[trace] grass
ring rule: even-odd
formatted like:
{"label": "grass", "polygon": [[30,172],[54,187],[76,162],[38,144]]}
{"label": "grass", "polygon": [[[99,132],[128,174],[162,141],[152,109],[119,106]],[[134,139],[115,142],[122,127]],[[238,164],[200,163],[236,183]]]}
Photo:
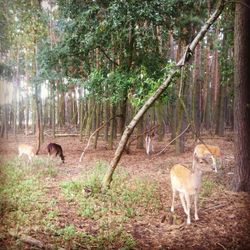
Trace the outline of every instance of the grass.
{"label": "grass", "polygon": [[105,216],[117,214],[125,219],[154,211],[159,210],[160,206],[159,198],[157,194],[157,187],[154,183],[138,178],[131,179],[129,175],[123,170],[119,169],[114,177],[111,189],[104,193],[101,192],[101,182],[106,171],[106,164],[102,162],[98,162],[93,171],[92,170],[86,173],[82,176],[74,180],[68,181],[61,183],[61,191],[68,201],[73,201],[77,202],[79,208],[78,210],[80,215],[94,219],[99,219]]}
{"label": "grass", "polygon": [[43,216],[47,209],[46,198],[45,200],[46,190],[43,182],[44,176],[48,176],[48,169],[54,169],[50,162],[39,158],[34,161],[29,162],[22,159],[14,158],[12,160],[1,162],[0,179],[0,212],[2,216],[2,222],[8,230],[13,230],[17,232],[27,231],[27,228],[31,228],[39,224]]}
{"label": "grass", "polygon": [[126,232],[125,227],[129,220],[146,214],[157,213],[161,208],[160,200],[157,194],[157,187],[154,183],[138,178],[131,178],[126,171],[121,168],[117,170],[114,176],[111,189],[102,194],[101,189],[101,182],[106,171],[107,165],[106,163],[99,161],[93,169],[84,173],[83,175],[74,180],[62,182],[60,186],[63,194],[68,201],[77,204],[77,211],[79,216],[97,222],[98,233],[94,238],[89,235],[88,241],[89,239],[95,247],[107,246],[116,242],[116,244],[124,249],[131,249],[135,244],[132,236]]}
{"label": "grass", "polygon": [[[147,180],[138,178],[133,178],[122,168],[117,169],[114,176],[111,189],[102,194],[101,189],[101,182],[106,171],[107,163],[99,161],[91,170],[86,171],[80,176],[73,180],[64,181],[60,183],[60,190],[65,199],[62,205],[60,197],[49,198],[48,193],[50,190],[48,185],[53,185],[54,178],[57,176],[57,170],[52,161],[48,158],[37,157],[30,162],[25,159],[14,158],[7,161],[1,161],[0,178],[0,212],[3,218],[1,222],[3,226],[0,230],[1,237],[8,235],[10,231],[17,235],[21,234],[34,235],[46,235],[53,243],[53,247],[58,248],[62,246],[66,246],[72,249],[84,248],[95,249],[109,249],[110,247],[118,249],[132,249],[137,245],[132,236],[126,229],[126,225],[134,218],[138,218],[148,214],[157,213],[161,210],[161,206],[156,184]],[[59,210],[64,207],[72,209],[62,217]],[[15,244],[21,249],[23,246],[21,241],[17,239]],[[76,223],[74,223],[74,215],[78,218]],[[71,214],[72,211],[77,214]]]}

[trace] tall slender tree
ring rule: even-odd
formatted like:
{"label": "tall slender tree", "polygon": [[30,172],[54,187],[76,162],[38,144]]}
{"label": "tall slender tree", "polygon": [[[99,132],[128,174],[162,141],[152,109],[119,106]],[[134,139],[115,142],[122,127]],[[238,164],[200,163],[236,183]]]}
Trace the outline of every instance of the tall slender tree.
{"label": "tall slender tree", "polygon": [[250,41],[250,34],[249,30],[250,24],[250,8],[248,7],[249,1],[245,0],[236,2],[235,17],[235,36],[234,40],[235,56],[235,79],[234,77],[235,84],[234,91],[235,95],[234,106],[234,116],[235,148],[235,174],[233,186],[234,190],[239,191],[246,191],[250,192],[250,119],[250,93],[249,89],[250,83],[250,73],[249,69],[250,61],[250,49],[249,45]]}

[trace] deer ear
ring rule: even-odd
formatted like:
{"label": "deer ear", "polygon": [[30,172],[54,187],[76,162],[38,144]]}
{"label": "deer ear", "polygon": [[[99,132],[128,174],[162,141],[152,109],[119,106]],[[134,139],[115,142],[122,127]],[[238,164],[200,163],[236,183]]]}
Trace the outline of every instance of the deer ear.
{"label": "deer ear", "polygon": [[204,157],[203,160],[206,164],[209,164],[208,157]]}
{"label": "deer ear", "polygon": [[198,162],[199,160],[199,159],[195,153],[194,158],[194,160]]}

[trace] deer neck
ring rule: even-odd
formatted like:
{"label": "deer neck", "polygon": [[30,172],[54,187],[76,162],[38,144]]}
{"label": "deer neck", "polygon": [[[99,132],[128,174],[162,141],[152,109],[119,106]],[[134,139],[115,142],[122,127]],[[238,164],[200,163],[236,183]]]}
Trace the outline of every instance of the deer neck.
{"label": "deer neck", "polygon": [[202,172],[199,168],[195,167],[192,172],[191,176],[193,183],[193,187],[194,185],[195,190],[199,190],[201,184]]}

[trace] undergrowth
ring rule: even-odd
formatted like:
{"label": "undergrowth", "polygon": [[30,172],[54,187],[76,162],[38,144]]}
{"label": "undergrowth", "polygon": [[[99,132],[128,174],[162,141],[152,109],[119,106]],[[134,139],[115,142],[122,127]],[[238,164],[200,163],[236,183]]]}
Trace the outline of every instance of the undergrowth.
{"label": "undergrowth", "polygon": [[97,246],[107,246],[115,241],[120,247],[124,247],[129,249],[133,247],[135,243],[131,235],[128,234],[125,229],[126,222],[133,218],[156,212],[161,209],[159,198],[157,194],[157,186],[152,182],[138,178],[133,178],[122,168],[117,169],[114,175],[111,188],[103,193],[101,190],[101,182],[106,171],[107,167],[106,163],[100,161],[96,163],[94,168],[84,173],[76,179],[62,182],[61,187],[62,192],[68,202],[74,202],[77,206],[77,212],[79,216],[97,222],[98,234],[94,236],[89,235],[88,240]]}
{"label": "undergrowth", "polygon": [[[158,213],[162,208],[155,183],[143,179],[132,177],[122,168],[117,169],[114,175],[111,188],[104,193],[101,190],[101,183],[107,168],[107,164],[103,162],[97,162],[95,166],[89,170],[82,173],[82,175],[75,179],[61,182],[60,186],[61,194],[57,194],[53,198],[49,198],[50,186],[54,186],[54,179],[57,175],[57,169],[49,158],[37,157],[30,162],[28,160],[15,158],[7,161],[1,161],[0,176],[0,213],[2,218],[0,230],[0,235],[7,235],[14,232],[14,235],[45,235],[48,240],[52,242],[55,249],[65,246],[71,249],[87,248],[92,249],[108,249],[112,248],[121,249],[132,249],[136,246],[136,242],[126,228],[130,220],[154,213]],[[62,218],[60,210],[63,207],[67,209],[67,206],[77,213],[73,216],[70,209]],[[24,247],[17,236],[15,245],[20,248]],[[61,200],[60,195],[64,197],[64,204],[61,204]],[[75,216],[79,219],[74,220]]]}
{"label": "undergrowth", "polygon": [[45,195],[46,195],[46,187],[44,182],[44,178],[53,178],[57,172],[50,160],[37,157],[30,162],[24,159],[19,159],[15,157],[11,160],[5,161],[1,160],[0,169],[0,212],[2,219],[1,224],[6,231],[5,233],[11,232],[15,234],[29,233],[29,230],[39,225],[41,220],[46,212],[48,207]]}

